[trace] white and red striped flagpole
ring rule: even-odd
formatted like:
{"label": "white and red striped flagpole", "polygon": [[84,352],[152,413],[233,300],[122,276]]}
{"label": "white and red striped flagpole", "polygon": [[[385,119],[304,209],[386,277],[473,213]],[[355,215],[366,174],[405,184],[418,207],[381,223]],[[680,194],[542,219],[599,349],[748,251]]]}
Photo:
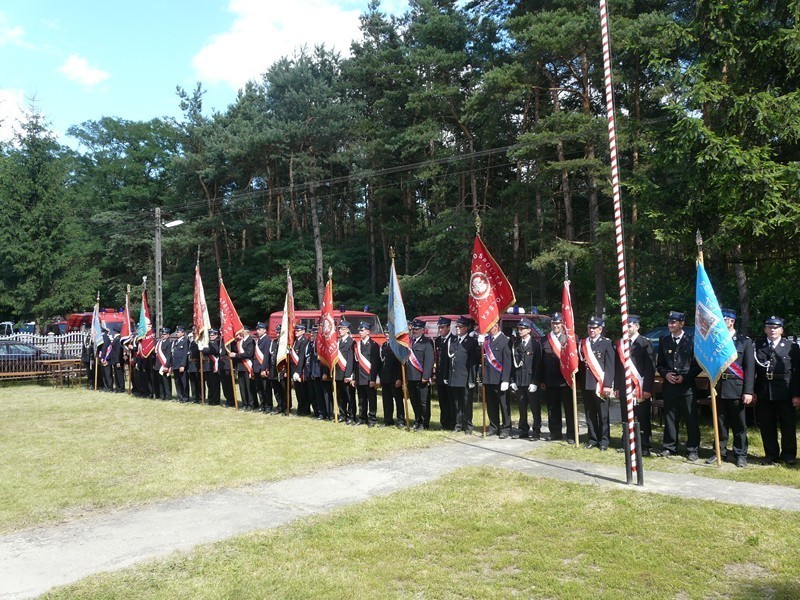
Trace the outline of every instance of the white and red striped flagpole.
{"label": "white and red striped flagpole", "polygon": [[[608,22],[607,0],[600,0],[600,12],[605,80],[605,91],[608,123],[615,229],[622,324],[622,340],[627,408],[627,427],[629,443],[628,448],[630,455],[631,474],[638,472],[640,467],[637,460],[634,417],[634,394],[630,355],[627,290],[622,213],[618,165],[618,154],[616,138],[615,115],[610,50],[610,42]],[[642,482],[640,471],[638,481]]]}

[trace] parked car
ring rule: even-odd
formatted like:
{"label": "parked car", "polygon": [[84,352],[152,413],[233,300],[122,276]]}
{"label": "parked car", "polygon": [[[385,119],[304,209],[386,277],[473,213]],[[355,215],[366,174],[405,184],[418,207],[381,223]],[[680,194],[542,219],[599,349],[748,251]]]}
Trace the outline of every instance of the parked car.
{"label": "parked car", "polygon": [[43,367],[41,361],[46,360],[57,359],[58,355],[44,351],[31,344],[12,340],[0,340],[0,372],[7,373],[42,371]]}

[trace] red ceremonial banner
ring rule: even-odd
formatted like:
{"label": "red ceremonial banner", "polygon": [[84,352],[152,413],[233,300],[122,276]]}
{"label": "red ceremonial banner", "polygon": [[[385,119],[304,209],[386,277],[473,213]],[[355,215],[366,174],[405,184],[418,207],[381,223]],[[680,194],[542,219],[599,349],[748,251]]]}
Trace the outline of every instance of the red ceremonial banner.
{"label": "red ceremonial banner", "polygon": [[478,323],[479,333],[484,334],[499,320],[499,315],[504,312],[515,303],[515,295],[510,283],[500,267],[485,247],[479,235],[476,235],[473,249],[471,271],[469,286],[469,301],[470,315]]}
{"label": "red ceremonial banner", "polygon": [[146,290],[142,291],[142,303],[140,311],[140,320],[137,332],[137,341],[140,342],[140,352],[142,357],[149,357],[155,347],[155,333],[152,327],[149,308],[146,295]]}
{"label": "red ceremonial banner", "polygon": [[333,372],[338,358],[338,340],[337,329],[333,314],[333,302],[332,281],[329,279],[325,289],[321,311],[321,316],[317,336],[315,341],[317,352],[320,362],[326,366]]}
{"label": "red ceremonial banner", "polygon": [[562,347],[560,365],[561,372],[568,385],[572,386],[572,375],[578,371],[579,361],[577,343],[575,332],[574,318],[569,287],[569,281],[565,281],[562,296],[562,313],[564,326],[566,337],[566,342]]}
{"label": "red ceremonial banner", "polygon": [[227,348],[235,339],[237,334],[243,331],[244,327],[232,302],[228,294],[221,277],[220,278],[220,301],[221,334],[223,343]]}

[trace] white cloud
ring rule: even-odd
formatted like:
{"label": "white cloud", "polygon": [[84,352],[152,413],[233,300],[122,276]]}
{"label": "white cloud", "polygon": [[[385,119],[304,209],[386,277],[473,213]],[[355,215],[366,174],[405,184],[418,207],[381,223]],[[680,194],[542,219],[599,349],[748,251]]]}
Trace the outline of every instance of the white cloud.
{"label": "white cloud", "polygon": [[109,73],[90,65],[88,60],[76,54],[71,54],[58,70],[70,80],[75,81],[86,86],[94,86],[106,80],[110,77]]}
{"label": "white cloud", "polygon": [[19,130],[19,122],[24,121],[25,113],[23,108],[24,102],[24,94],[22,90],[8,89],[0,89],[0,141],[9,141],[13,138],[15,130]]}
{"label": "white cloud", "polygon": [[16,45],[21,46],[25,44],[23,38],[25,33],[23,28],[19,26],[13,26],[9,25],[7,18],[4,14],[0,13],[0,46],[7,45]]}
{"label": "white cloud", "polygon": [[192,59],[199,80],[208,83],[224,82],[234,89],[239,89],[249,80],[258,79],[275,61],[284,56],[290,56],[298,49],[304,45],[310,49],[323,43],[344,55],[348,54],[351,41],[359,36],[359,17],[363,9],[345,10],[337,5],[335,0],[230,0],[229,10],[237,16],[229,31],[216,35]]}

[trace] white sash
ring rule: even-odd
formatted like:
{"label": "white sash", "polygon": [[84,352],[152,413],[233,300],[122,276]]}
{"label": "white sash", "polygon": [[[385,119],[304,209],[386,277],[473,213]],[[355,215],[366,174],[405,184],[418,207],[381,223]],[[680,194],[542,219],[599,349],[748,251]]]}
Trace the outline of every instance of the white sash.
{"label": "white sash", "polygon": [[587,366],[591,371],[597,381],[596,392],[598,396],[602,396],[604,377],[604,372],[599,363],[596,356],[592,350],[591,343],[589,338],[585,338],[582,343],[583,349],[584,360]]}
{"label": "white sash", "polygon": [[365,355],[361,352],[360,348],[361,342],[357,342],[355,345],[355,352],[356,358],[359,364],[364,371],[368,374],[371,372],[371,363]]}

